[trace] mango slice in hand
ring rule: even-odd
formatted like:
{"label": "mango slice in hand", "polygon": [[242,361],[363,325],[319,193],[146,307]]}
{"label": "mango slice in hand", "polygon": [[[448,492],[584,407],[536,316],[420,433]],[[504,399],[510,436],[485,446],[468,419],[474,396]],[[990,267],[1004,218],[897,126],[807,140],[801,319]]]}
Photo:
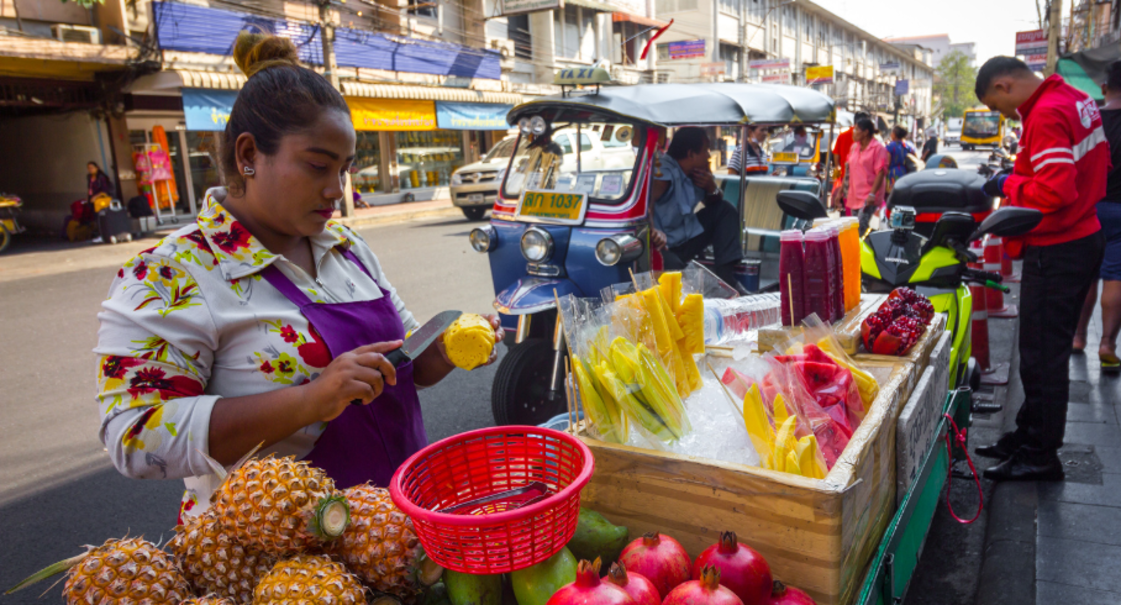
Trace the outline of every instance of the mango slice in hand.
{"label": "mango slice in hand", "polygon": [[485,364],[491,356],[495,342],[495,332],[489,321],[477,314],[463,314],[447,328],[444,334],[444,344],[447,355],[454,365],[468,371]]}

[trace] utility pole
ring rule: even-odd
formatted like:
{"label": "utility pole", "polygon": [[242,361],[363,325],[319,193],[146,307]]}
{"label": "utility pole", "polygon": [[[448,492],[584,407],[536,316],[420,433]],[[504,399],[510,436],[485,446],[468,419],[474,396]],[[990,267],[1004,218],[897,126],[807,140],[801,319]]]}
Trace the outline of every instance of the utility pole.
{"label": "utility pole", "polygon": [[1048,46],[1046,67],[1044,73],[1048,76],[1054,73],[1058,58],[1062,19],[1062,0],[1050,0],[1050,11],[1048,23]]}
{"label": "utility pole", "polygon": [[[334,47],[335,37],[335,29],[330,10],[330,0],[319,0],[318,4],[319,12],[319,24],[321,37],[324,74],[334,88],[342,93]],[[354,217],[353,183],[349,172],[345,178],[343,198],[340,210],[344,217]]]}

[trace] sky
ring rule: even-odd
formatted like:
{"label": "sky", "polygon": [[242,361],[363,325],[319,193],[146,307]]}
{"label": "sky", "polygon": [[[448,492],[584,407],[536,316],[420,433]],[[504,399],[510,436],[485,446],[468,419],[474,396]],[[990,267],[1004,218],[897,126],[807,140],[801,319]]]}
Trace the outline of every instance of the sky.
{"label": "sky", "polygon": [[[947,33],[953,43],[976,42],[977,67],[993,56],[1014,54],[1015,32],[1039,29],[1034,0],[891,0],[813,0],[818,4],[880,38],[925,35]],[[1040,0],[1041,5],[1046,5],[1045,0]]]}

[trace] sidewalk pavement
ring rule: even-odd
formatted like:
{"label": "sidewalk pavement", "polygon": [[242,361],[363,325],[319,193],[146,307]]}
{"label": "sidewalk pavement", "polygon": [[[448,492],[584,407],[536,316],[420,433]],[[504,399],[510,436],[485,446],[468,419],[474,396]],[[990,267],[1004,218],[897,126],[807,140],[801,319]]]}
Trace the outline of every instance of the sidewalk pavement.
{"label": "sidewalk pavement", "polygon": [[[182,222],[165,225],[158,231],[136,240],[113,245],[88,241],[74,243],[51,237],[17,236],[9,249],[0,255],[0,283],[15,280],[122,264],[125,260],[152,246],[161,238],[187,224]],[[425,219],[452,217],[463,217],[461,210],[451,204],[449,199],[386,205],[356,210],[354,217],[342,218],[337,211],[334,218],[350,227],[359,229]]]}
{"label": "sidewalk pavement", "polygon": [[[1121,402],[1121,379],[1101,375],[1096,352],[1101,333],[1100,306],[1091,324],[1089,354],[1075,355],[1070,363],[1071,387],[1064,447],[1059,452],[1067,473],[1065,482],[996,483],[985,503],[989,511],[984,544],[984,556],[975,601],[979,605],[1068,605],[1114,605],[1121,602],[1121,575],[1115,570],[1121,558],[1121,429],[1118,422],[1118,406]],[[999,421],[1001,431],[1015,428],[1014,416],[1023,399],[1018,379],[1018,356],[1014,352],[1012,373],[1004,412],[977,426],[970,438],[971,446],[984,445],[1000,434],[992,425]],[[997,462],[990,459],[975,459],[979,472]],[[990,319],[990,332],[996,322],[1015,323]]]}

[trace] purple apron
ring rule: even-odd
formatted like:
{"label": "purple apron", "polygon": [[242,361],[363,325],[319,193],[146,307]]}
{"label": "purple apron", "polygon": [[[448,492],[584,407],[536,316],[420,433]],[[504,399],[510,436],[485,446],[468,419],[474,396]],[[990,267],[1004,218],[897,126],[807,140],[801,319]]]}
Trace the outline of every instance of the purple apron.
{"label": "purple apron", "polygon": [[[428,444],[413,376],[413,361],[408,361],[397,368],[397,385],[385,384],[382,393],[369,405],[351,405],[339,416],[330,422],[305,460],[325,471],[341,489],[371,481],[378,486],[386,487],[395,471],[407,458]],[[364,345],[405,339],[404,327],[388,292],[382,288],[352,251],[346,250],[341,253],[371,278],[382,292],[382,297],[377,300],[330,304],[313,302],[273,264],[262,272],[263,277],[283,295],[296,305],[322,338],[333,358]]]}

